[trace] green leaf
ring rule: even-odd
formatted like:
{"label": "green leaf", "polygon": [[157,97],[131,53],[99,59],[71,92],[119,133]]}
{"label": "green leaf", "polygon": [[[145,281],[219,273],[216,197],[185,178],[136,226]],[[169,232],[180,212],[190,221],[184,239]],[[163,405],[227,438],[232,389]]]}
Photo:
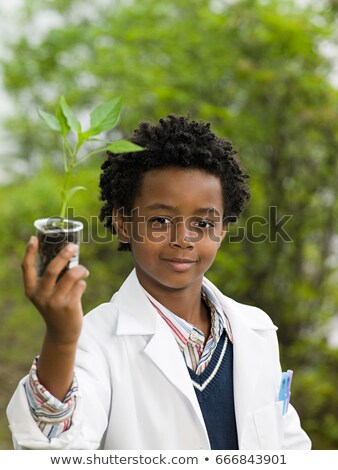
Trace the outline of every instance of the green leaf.
{"label": "green leaf", "polygon": [[69,126],[66,118],[61,107],[61,105],[59,105],[56,115],[57,118],[61,126],[61,131],[63,136],[65,137],[68,133],[70,129],[70,126]]}
{"label": "green leaf", "polygon": [[82,190],[86,190],[87,188],[83,186],[75,186],[77,187],[70,188],[67,192],[67,199],[68,201],[73,197],[75,193]]}
{"label": "green leaf", "polygon": [[145,150],[144,148],[138,145],[126,140],[117,140],[113,142],[107,147],[104,149],[110,151],[113,153],[123,153],[136,152]]}
{"label": "green leaf", "polygon": [[81,125],[72,111],[67,102],[64,96],[61,96],[60,101],[59,103],[62,110],[62,112],[66,120],[69,127],[76,132],[79,133],[81,132]]}
{"label": "green leaf", "polygon": [[88,132],[92,135],[96,135],[102,132],[108,131],[115,127],[119,119],[122,105],[122,98],[118,97],[110,101],[103,103],[99,105],[91,112],[90,116],[91,126]]}
{"label": "green leaf", "polygon": [[53,130],[59,132],[61,131],[61,125],[59,121],[55,116],[51,114],[38,109],[38,113],[41,119],[44,120],[47,125]]}

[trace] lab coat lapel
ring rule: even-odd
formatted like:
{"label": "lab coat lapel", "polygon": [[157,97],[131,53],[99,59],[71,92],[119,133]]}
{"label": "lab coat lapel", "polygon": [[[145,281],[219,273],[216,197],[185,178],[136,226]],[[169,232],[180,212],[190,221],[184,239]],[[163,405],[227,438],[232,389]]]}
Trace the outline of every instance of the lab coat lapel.
{"label": "lab coat lapel", "polygon": [[277,329],[268,319],[257,320],[257,316],[248,311],[248,307],[233,300],[225,296],[208,280],[204,278],[204,281],[217,297],[230,323],[233,339],[233,345],[234,355],[233,364],[234,396],[236,420],[239,446],[241,446],[241,442],[247,416],[254,406],[253,399],[260,376],[262,372],[264,355],[268,353],[266,341],[257,331],[267,329]]}
{"label": "lab coat lapel", "polygon": [[241,443],[241,439],[247,415],[252,410],[254,394],[262,368],[262,362],[265,352],[265,340],[260,337],[255,331],[244,324],[236,317],[236,313],[229,310],[229,318],[232,328],[234,343],[234,359],[233,370],[235,410],[239,444]]}
{"label": "lab coat lapel", "polygon": [[175,339],[172,333],[161,317],[157,314],[157,319],[158,325],[155,333],[150,340],[144,351],[145,353],[167,378],[188,400],[199,421],[201,431],[207,446],[209,442],[202,413],[188,372],[181,353],[178,347]]}
{"label": "lab coat lapel", "polygon": [[115,306],[118,312],[118,317],[115,335],[154,335],[156,328],[156,317],[146,296],[144,291],[137,278],[135,269],[134,269],[119,289],[114,295],[111,301]]}
{"label": "lab coat lapel", "polygon": [[206,447],[210,446],[201,410],[188,372],[182,356],[175,339],[169,327],[151,304],[137,278],[135,268],[112,299],[118,311],[118,320],[115,334],[120,335],[138,335],[149,336],[144,351],[146,355],[154,364],[167,378],[188,400],[200,424],[201,433],[205,441]]}

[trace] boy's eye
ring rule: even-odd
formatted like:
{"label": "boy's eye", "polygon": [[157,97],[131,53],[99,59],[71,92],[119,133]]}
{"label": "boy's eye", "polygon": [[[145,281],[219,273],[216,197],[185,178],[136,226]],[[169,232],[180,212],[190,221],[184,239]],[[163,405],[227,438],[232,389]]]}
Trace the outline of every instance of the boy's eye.
{"label": "boy's eye", "polygon": [[202,228],[211,228],[215,226],[214,222],[207,220],[200,220],[193,222],[193,224],[191,224],[195,227]]}
{"label": "boy's eye", "polygon": [[158,216],[160,217],[155,217],[151,219],[150,218],[150,223],[151,221],[153,227],[158,227],[158,226],[170,224],[170,219],[166,217],[162,217]]}
{"label": "boy's eye", "polygon": [[[171,218],[163,216],[159,216],[149,219],[149,221],[153,229],[158,228],[168,227],[170,224],[174,223],[178,223],[181,221],[176,220],[174,217],[173,221]],[[216,224],[212,221],[203,219],[199,219],[199,220],[188,221],[184,222],[191,227],[191,228],[197,229],[196,228],[202,229],[207,228],[205,229],[213,228]]]}

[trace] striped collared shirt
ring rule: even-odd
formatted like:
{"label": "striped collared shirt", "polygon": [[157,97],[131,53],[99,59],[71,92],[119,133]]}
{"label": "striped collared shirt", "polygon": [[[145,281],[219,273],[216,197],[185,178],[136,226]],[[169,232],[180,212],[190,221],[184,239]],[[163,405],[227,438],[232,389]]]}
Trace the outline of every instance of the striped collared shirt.
{"label": "striped collared shirt", "polygon": [[62,402],[52,395],[39,381],[37,373],[38,356],[34,360],[30,371],[29,378],[25,385],[26,394],[31,413],[33,417],[38,424],[40,430],[49,440],[67,430],[71,427],[72,417],[76,403],[76,396],[78,389],[76,377],[74,376],[72,385],[67,393],[63,402]]}
{"label": "striped collared shirt", "polygon": [[211,329],[210,334],[204,347],[205,339],[203,332],[194,326],[172,312],[161,304],[145,290],[148,299],[170,328],[174,335],[181,352],[182,352],[186,365],[198,374],[202,373],[209,363],[222,333],[224,329],[232,343],[232,338],[230,324],[218,300],[206,285],[202,283],[201,292],[201,297],[209,308],[211,316]]}

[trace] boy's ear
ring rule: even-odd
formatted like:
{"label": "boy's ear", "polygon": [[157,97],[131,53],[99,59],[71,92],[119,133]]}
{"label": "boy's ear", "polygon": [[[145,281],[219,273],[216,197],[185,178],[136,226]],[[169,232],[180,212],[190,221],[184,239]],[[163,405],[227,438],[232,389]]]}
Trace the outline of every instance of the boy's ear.
{"label": "boy's ear", "polygon": [[118,238],[120,242],[125,243],[129,243],[130,241],[130,236],[128,230],[128,224],[124,215],[124,212],[122,208],[118,210],[114,208],[112,212],[113,224],[117,233]]}

